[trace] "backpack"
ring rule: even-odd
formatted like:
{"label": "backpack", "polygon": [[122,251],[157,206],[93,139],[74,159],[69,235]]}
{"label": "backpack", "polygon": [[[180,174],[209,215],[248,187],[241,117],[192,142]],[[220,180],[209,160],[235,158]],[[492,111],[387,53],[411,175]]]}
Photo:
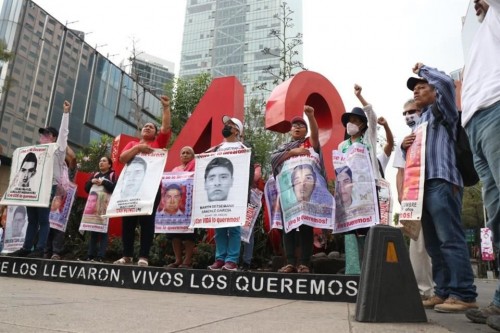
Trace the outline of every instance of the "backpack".
{"label": "backpack", "polygon": [[437,122],[442,124],[446,129],[449,136],[454,142],[456,158],[456,165],[463,179],[464,186],[473,186],[479,182],[479,177],[475,169],[473,159],[473,154],[470,148],[468,136],[461,124],[461,113],[458,114],[457,129],[457,134],[456,138],[453,138],[451,128],[448,122],[444,121],[442,114],[438,109],[437,103],[434,103],[432,107],[432,112]]}

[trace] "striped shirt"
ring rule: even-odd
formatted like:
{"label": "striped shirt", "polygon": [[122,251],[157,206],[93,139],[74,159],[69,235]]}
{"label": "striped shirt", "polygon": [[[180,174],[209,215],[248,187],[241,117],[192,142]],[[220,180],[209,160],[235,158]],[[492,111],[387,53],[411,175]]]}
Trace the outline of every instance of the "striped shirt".
{"label": "striped shirt", "polygon": [[[432,110],[432,104],[423,109],[420,120],[416,124],[415,129],[419,124],[428,121],[426,142],[425,165],[425,179],[443,179],[458,186],[463,187],[463,180],[456,166],[456,160],[454,139],[450,138],[446,129],[443,125],[436,122]],[[443,115],[443,120],[449,124],[452,130],[453,138],[455,138],[458,118],[458,111],[455,102],[455,89],[453,80],[443,72],[437,70],[423,65],[418,74],[436,88],[436,100],[439,110]]]}

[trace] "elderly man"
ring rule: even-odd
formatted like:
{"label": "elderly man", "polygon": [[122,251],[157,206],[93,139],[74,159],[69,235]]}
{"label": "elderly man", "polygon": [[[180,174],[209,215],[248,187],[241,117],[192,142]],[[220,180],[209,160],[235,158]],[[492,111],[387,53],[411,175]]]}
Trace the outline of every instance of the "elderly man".
{"label": "elderly man", "polygon": [[[421,118],[417,121],[416,126],[424,122],[428,122],[425,155],[425,182],[422,217],[422,226],[426,249],[431,258],[433,277],[435,285],[433,297],[423,301],[424,308],[432,308],[439,312],[460,312],[477,307],[476,300],[477,295],[464,232],[462,228],[461,213],[463,189],[463,180],[457,168],[453,139],[448,133],[444,125],[436,121],[432,108],[435,107],[452,129],[453,134],[457,128],[458,114],[455,102],[455,89],[453,80],[446,74],[417,62],[412,71],[421,77],[409,77],[407,84],[408,88],[413,91],[416,106],[422,110]],[[415,141],[415,133],[404,138],[401,148],[405,151]]]}

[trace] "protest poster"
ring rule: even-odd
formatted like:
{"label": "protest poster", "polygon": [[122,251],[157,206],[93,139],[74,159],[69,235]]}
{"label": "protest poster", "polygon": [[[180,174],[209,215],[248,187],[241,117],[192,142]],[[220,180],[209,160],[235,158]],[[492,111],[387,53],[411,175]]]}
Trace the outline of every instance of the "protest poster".
{"label": "protest poster", "polygon": [[73,183],[68,183],[66,189],[56,193],[51,203],[49,218],[50,228],[51,228],[65,232],[66,230],[67,224],[76,193],[77,185]]}
{"label": "protest poster", "polygon": [[392,196],[390,187],[390,183],[386,180],[381,178],[377,180],[378,196],[380,212],[380,224],[387,225],[394,225],[392,218]]}
{"label": "protest poster", "polygon": [[332,152],[333,162],[336,175],[335,195],[336,209],[336,218],[333,233],[340,233],[361,228],[369,227],[379,223],[379,213],[376,188],[376,183],[367,147],[359,143],[353,143],[345,153],[336,150]]}
{"label": "protest poster", "polygon": [[256,188],[252,188],[250,192],[250,199],[248,204],[245,224],[241,228],[241,240],[247,243],[250,243],[250,238],[253,231],[254,226],[260,211],[262,207],[262,200],[263,192]]}
{"label": "protest poster", "polygon": [[490,229],[486,227],[480,229],[481,237],[481,256],[483,261],[492,261],[496,258],[494,258],[494,254],[492,240],[492,233]]}
{"label": "protest poster", "polygon": [[425,177],[425,156],[426,134],[428,123],[424,122],[417,127],[415,131],[415,139],[412,145],[407,149],[406,156],[406,163],[404,171],[403,188],[401,207],[401,211],[399,217],[399,221],[403,226],[402,231],[414,240],[418,239],[420,228],[420,223],[422,215]]}
{"label": "protest poster", "polygon": [[8,206],[7,210],[5,232],[4,245],[2,253],[8,253],[13,252],[21,248],[24,242],[28,223],[27,211],[25,206]]}
{"label": "protest poster", "polygon": [[58,146],[56,143],[17,148],[13,153],[9,185],[2,198],[0,204],[5,205],[20,205],[34,207],[49,207],[52,187],[54,154]]}
{"label": "protest poster", "polygon": [[91,231],[104,233],[108,232],[109,219],[105,216],[111,195],[105,190],[104,186],[93,184],[91,188],[86,202],[79,229],[80,232],[87,231]]}
{"label": "protest poster", "polygon": [[270,229],[282,229],[283,225],[282,221],[278,190],[274,176],[270,176],[265,185],[264,189],[265,203],[267,207],[267,210],[270,223]]}
{"label": "protest poster", "polygon": [[193,213],[190,228],[217,228],[241,226],[244,225],[246,218],[248,197],[249,193],[249,173],[251,149],[245,148],[226,150],[200,154],[196,155],[196,168],[194,178],[193,207]]}
{"label": "protest poster", "polygon": [[161,186],[161,200],[156,213],[155,222],[155,233],[194,233],[194,229],[188,229],[191,222],[194,172],[165,172],[162,177]]}
{"label": "protest poster", "polygon": [[118,179],[113,193],[110,198],[105,217],[132,216],[148,215],[152,214],[154,204],[160,185],[161,180],[167,157],[167,150],[155,149],[152,153],[146,154],[142,153],[138,154],[126,164]]}
{"label": "protest poster", "polygon": [[320,171],[320,163],[318,158],[312,155],[307,156],[303,155],[288,159],[284,163],[281,171],[277,178],[277,182],[279,197],[283,215],[283,223],[285,232],[288,232],[304,224],[312,227],[324,229],[333,229],[335,211],[334,198],[328,190],[326,182]]}

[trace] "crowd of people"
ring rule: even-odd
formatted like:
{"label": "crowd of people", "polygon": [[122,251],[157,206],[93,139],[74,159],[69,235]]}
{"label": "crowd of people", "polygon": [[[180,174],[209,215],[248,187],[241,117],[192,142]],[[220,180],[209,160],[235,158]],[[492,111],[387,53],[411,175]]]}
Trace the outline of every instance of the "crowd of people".
{"label": "crowd of people", "polygon": [[[495,245],[500,246],[500,161],[498,136],[500,132],[500,63],[497,57],[500,53],[500,0],[474,0],[477,14],[482,24],[471,48],[471,54],[464,69],[461,102],[462,110],[457,110],[455,81],[444,73],[421,63],[414,64],[407,86],[414,98],[404,103],[402,113],[411,133],[396,144],[386,119],[377,117],[372,106],[363,98],[361,85],[354,85],[354,93],[363,107],[355,107],[339,119],[346,129],[346,138],[338,146],[338,152],[347,153],[353,145],[362,145],[369,153],[369,165],[374,182],[385,177],[385,170],[395,146],[394,168],[398,169],[395,181],[399,203],[403,200],[405,189],[404,179],[407,153],[416,140],[416,129],[427,123],[425,146],[425,185],[423,189],[421,230],[418,239],[410,241],[409,252],[424,307],[447,313],[466,311],[467,319],[500,329],[500,284],[489,307],[479,309],[476,302],[477,294],[461,219],[462,198],[464,186],[461,173],[457,167],[454,139],[442,122],[447,122],[453,133],[460,121],[468,134],[476,168],[483,185],[484,201]],[[288,175],[294,202],[309,202],[318,183],[327,183],[314,107],[305,104],[303,117],[297,116],[290,120],[290,140],[271,152],[271,176],[275,179]],[[137,225],[140,226],[140,246],[137,265],[147,267],[155,230],[156,213],[168,216],[183,215],[186,208],[181,205],[182,189],[177,184],[158,188],[151,215],[122,217],[123,256],[113,264],[125,265],[134,263],[134,243]],[[171,136],[170,102],[168,97],[161,96],[163,110],[161,128],[150,122],[143,126],[140,139],[126,145],[118,158],[120,162],[127,165],[121,196],[125,198],[135,196],[146,174],[147,163],[137,155],[151,153],[156,148],[166,148]],[[62,232],[49,228],[50,208],[19,206],[14,212],[12,234],[19,235],[27,215],[28,226],[23,246],[10,255],[23,257],[60,259]],[[242,244],[240,226],[215,228],[215,257],[208,270],[237,270],[242,256],[244,267],[250,267],[253,251],[253,232],[249,241]],[[286,261],[279,273],[310,273],[314,233],[313,226],[303,224],[281,234]],[[51,187],[51,202],[57,206],[57,189],[71,165],[72,153],[67,146],[69,116],[71,105],[65,100],[60,130],[50,127],[40,129],[40,143],[58,142],[54,160],[54,175]],[[234,180],[235,165],[226,157],[215,157],[204,168],[204,185],[208,201],[226,201]],[[91,191],[92,184],[102,186],[109,195],[114,191],[116,180],[110,157],[102,156],[96,171],[86,184],[89,214],[97,210],[98,193]],[[176,260],[166,265],[167,269],[192,268],[196,238],[194,233],[168,233]],[[362,180],[354,177],[352,168],[346,166],[336,169],[336,208],[341,210],[360,205],[360,198],[353,194],[353,184]],[[361,227],[344,233],[346,260],[346,274],[360,274],[364,240],[370,228]],[[244,140],[244,126],[240,119],[224,116],[222,134],[225,140],[203,153],[210,153],[251,148]],[[108,240],[106,233],[91,232],[87,260],[103,261]],[[17,182],[19,187],[29,188],[31,179],[37,172],[37,158],[28,153],[22,161]],[[196,171],[195,150],[187,145],[180,150],[180,164],[171,172]],[[249,166],[248,194],[262,179],[261,167],[251,157]],[[315,163],[296,166],[292,169],[284,169],[284,164],[298,157],[310,157]],[[377,148],[377,124],[385,129],[386,145]],[[273,204],[284,219],[282,201]],[[52,213],[57,214],[58,206],[52,209]]]}

